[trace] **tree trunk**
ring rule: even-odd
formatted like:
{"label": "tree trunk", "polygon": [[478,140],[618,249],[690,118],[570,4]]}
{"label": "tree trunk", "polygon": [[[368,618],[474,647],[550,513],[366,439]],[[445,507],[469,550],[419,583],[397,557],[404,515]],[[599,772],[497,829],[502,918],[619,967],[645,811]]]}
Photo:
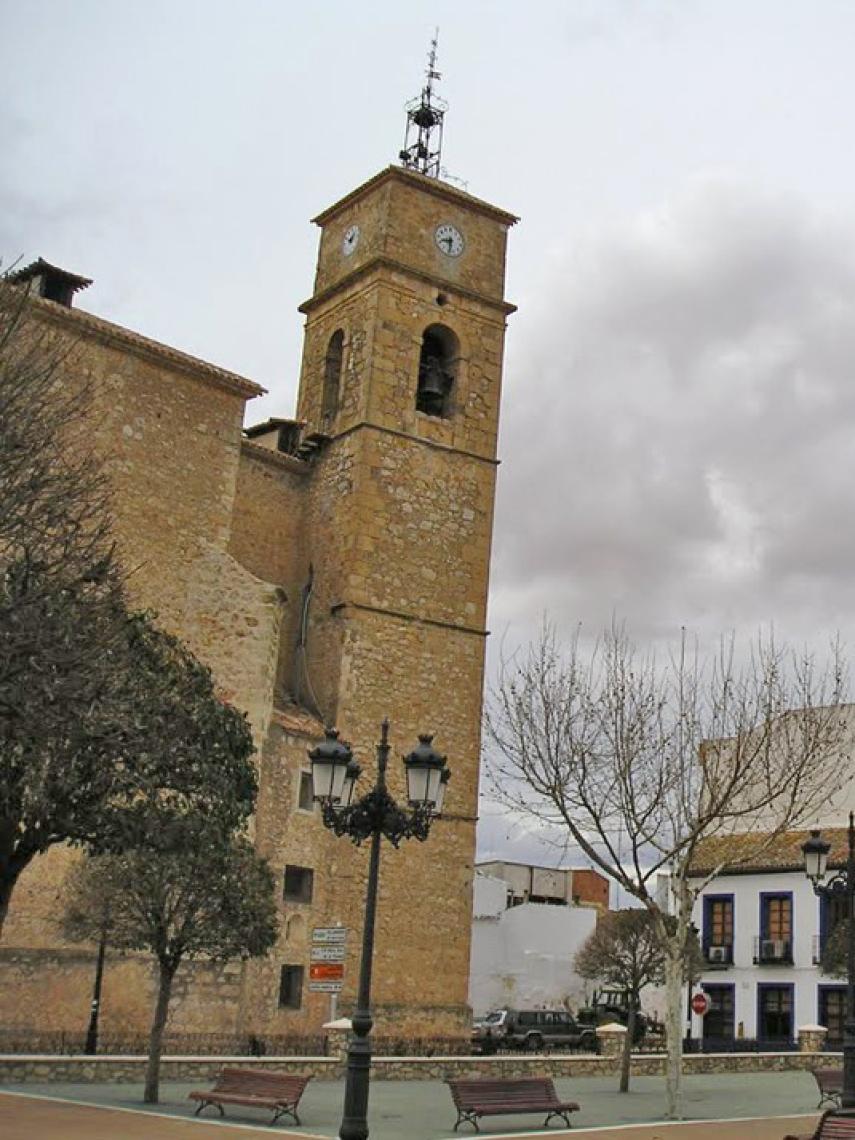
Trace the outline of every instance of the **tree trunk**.
{"label": "tree trunk", "polygon": [[107,940],[107,931],[105,927],[102,931],[99,941],[92,1001],[84,1051],[88,1055],[93,1055],[97,1053],[98,1028],[100,1013],[100,1009]]}
{"label": "tree trunk", "polygon": [[666,952],[665,971],[666,1001],[666,1091],[667,1105],[666,1118],[671,1119],[682,1119],[682,1049],[683,1027],[683,975],[684,969],[683,956],[679,947],[669,941]]}
{"label": "tree trunk", "polygon": [[159,963],[159,982],[153,1022],[150,1033],[149,1050],[145,1081],[144,1103],[157,1104],[159,1099],[159,1076],[163,1037],[167,1019],[170,996],[176,967]]}
{"label": "tree trunk", "polygon": [[0,879],[0,938],[2,938],[3,928],[8,911],[11,896],[16,880],[3,875]]}
{"label": "tree trunk", "polygon": [[636,1021],[636,1005],[633,999],[629,1008],[627,1024],[627,1031],[624,1037],[624,1046],[622,1055],[619,1091],[626,1094],[629,1090],[630,1080],[631,1054],[633,1045]]}
{"label": "tree trunk", "polygon": [[0,939],[2,939],[3,928],[7,915],[12,894],[20,876],[35,856],[35,852],[26,854],[13,850],[12,854],[6,853],[0,860]]}

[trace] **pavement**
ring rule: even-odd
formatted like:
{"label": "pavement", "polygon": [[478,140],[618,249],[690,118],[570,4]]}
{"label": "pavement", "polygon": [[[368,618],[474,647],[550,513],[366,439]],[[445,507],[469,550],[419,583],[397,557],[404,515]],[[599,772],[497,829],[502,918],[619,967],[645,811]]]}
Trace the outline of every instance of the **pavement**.
{"label": "pavement", "polygon": [[[579,1101],[582,1109],[574,1115],[572,1133],[555,1126],[544,1132],[542,1114],[482,1119],[480,1134],[493,1140],[518,1140],[532,1136],[588,1140],[781,1140],[789,1131],[810,1134],[817,1119],[815,1079],[805,1071],[774,1074],[708,1074],[685,1077],[685,1122],[664,1123],[664,1081],[657,1077],[635,1077],[629,1094],[619,1094],[614,1077],[580,1078],[555,1081],[560,1097]],[[314,1080],[308,1086],[300,1104],[301,1127],[282,1122],[271,1130],[267,1112],[229,1105],[226,1120],[195,1118],[187,1094],[200,1083],[163,1083],[159,1106],[144,1106],[140,1084],[23,1084],[0,1089],[0,1139],[5,1140],[253,1140],[274,1135],[291,1140],[335,1140],[341,1116],[344,1083]],[[448,1091],[440,1081],[374,1081],[371,1087],[369,1117],[370,1140],[453,1140],[475,1133],[469,1126],[453,1131],[455,1116]]]}

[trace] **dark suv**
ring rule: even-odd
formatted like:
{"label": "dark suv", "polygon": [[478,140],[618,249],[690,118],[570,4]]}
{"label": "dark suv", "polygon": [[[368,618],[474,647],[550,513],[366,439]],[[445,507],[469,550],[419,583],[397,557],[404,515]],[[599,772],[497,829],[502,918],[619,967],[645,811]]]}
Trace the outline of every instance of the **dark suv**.
{"label": "dark suv", "polygon": [[523,1049],[534,1051],[558,1047],[573,1048],[596,1053],[597,1041],[594,1027],[580,1025],[566,1010],[526,1010],[500,1009],[487,1014],[483,1021],[476,1023],[472,1032],[473,1045],[483,1054],[495,1052],[499,1049]]}

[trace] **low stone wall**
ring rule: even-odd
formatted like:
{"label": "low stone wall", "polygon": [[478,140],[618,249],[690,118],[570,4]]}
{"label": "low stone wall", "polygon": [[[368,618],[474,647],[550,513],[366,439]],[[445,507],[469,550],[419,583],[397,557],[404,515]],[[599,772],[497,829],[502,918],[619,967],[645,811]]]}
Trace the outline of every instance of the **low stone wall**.
{"label": "low stone wall", "polygon": [[[136,1056],[88,1056],[0,1055],[0,1084],[63,1082],[86,1083],[111,1082],[143,1082],[147,1058]],[[247,1068],[272,1069],[283,1072],[314,1076],[323,1079],[334,1079],[341,1074],[341,1063],[335,1058],[310,1058],[184,1057],[172,1056],[162,1058],[160,1074],[163,1081],[211,1081],[225,1065]]]}
{"label": "low stone wall", "polygon": [[[531,1055],[503,1055],[486,1057],[375,1057],[371,1065],[372,1078],[383,1080],[442,1080],[449,1077],[476,1078],[480,1076],[513,1077],[548,1075],[556,1079],[616,1074],[618,1066],[613,1058],[577,1054]],[[27,1083],[52,1083],[143,1082],[146,1061],[144,1057],[0,1055],[0,1085]],[[330,1080],[343,1077],[342,1059],[334,1057],[262,1057],[164,1057],[160,1066],[163,1081],[211,1081],[224,1065],[276,1070]],[[841,1053],[780,1053],[702,1054],[684,1056],[683,1073],[770,1072],[842,1066]],[[635,1075],[664,1075],[664,1054],[634,1054],[631,1069]]]}

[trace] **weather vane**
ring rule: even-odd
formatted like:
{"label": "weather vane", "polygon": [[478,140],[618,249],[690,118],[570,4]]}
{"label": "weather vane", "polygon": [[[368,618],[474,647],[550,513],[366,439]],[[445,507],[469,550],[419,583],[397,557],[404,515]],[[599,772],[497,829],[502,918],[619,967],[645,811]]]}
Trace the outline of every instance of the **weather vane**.
{"label": "weather vane", "polygon": [[426,73],[426,82],[419,97],[407,104],[407,123],[403,149],[398,154],[404,167],[434,178],[440,178],[441,151],[444,116],[448,105],[434,93],[433,84],[442,77],[436,68],[439,29],[437,28],[431,42]]}

